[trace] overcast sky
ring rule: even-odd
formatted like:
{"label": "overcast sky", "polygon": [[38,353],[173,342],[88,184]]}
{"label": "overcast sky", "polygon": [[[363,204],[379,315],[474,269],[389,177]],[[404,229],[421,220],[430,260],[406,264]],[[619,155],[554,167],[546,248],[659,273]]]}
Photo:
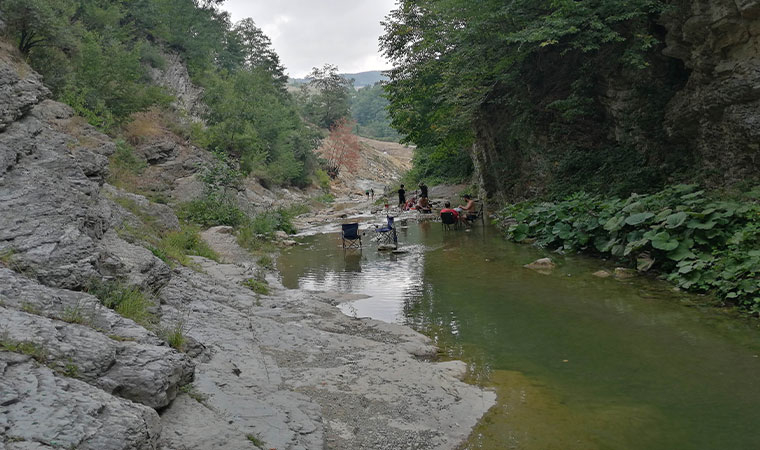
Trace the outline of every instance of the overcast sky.
{"label": "overcast sky", "polygon": [[312,67],[320,67],[326,63],[336,64],[341,72],[346,73],[388,69],[389,65],[381,56],[378,46],[378,38],[384,32],[380,22],[394,8],[395,0],[226,0],[222,8],[230,12],[233,22],[249,17],[269,36],[277,53],[290,76],[300,78],[310,72]]}

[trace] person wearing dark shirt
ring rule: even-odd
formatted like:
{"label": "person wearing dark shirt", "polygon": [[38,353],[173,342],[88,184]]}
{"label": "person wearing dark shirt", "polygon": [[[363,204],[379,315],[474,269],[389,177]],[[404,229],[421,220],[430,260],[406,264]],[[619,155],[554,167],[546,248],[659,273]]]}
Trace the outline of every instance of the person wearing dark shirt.
{"label": "person wearing dark shirt", "polygon": [[425,198],[429,197],[428,196],[428,187],[424,182],[420,182],[419,186],[421,193],[420,197]]}
{"label": "person wearing dark shirt", "polygon": [[399,207],[403,208],[405,206],[406,202],[404,186],[402,183],[399,190],[398,191],[399,203]]}

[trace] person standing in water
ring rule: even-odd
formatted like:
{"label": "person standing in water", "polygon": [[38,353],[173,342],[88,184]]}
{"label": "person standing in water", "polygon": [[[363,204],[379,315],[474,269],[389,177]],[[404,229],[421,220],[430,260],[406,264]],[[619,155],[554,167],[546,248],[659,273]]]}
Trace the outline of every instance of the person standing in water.
{"label": "person standing in water", "polygon": [[402,183],[399,190],[398,189],[399,204],[399,208],[403,208],[406,202],[404,185]]}
{"label": "person standing in water", "polygon": [[372,188],[370,188],[370,191],[371,199],[374,200],[374,189]]}
{"label": "person standing in water", "polygon": [[425,198],[429,197],[428,196],[428,187],[424,182],[420,182],[419,185],[419,187],[421,192],[420,197]]}

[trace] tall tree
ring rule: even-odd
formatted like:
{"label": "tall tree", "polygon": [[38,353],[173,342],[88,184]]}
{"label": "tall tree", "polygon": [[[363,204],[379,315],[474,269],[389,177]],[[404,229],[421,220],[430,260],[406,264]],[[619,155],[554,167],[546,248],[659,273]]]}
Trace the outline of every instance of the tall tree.
{"label": "tall tree", "polygon": [[275,83],[284,91],[288,78],[277,54],[272,47],[271,41],[255,23],[252,19],[246,18],[237,23],[232,31],[234,38],[238,41],[242,51],[243,63],[246,68],[262,68],[271,74]]}
{"label": "tall tree", "polygon": [[27,56],[34,48],[46,46],[53,46],[65,49],[71,49],[74,45],[74,41],[70,22],[75,10],[74,3],[70,0],[5,0],[0,3],[0,11],[9,30],[16,38],[18,49]]}
{"label": "tall tree", "polygon": [[308,116],[318,125],[324,128],[330,128],[340,119],[349,115],[349,101],[352,82],[339,75],[337,66],[330,64],[326,64],[321,68],[314,67],[308,76],[309,82],[309,96],[306,107]]}

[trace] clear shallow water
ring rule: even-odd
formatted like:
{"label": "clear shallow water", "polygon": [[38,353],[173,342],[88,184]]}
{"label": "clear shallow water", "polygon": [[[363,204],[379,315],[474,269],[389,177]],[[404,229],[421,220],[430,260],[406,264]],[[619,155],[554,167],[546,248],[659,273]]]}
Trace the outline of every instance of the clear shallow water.
{"label": "clear shallow water", "polygon": [[499,396],[499,404],[484,418],[465,449],[760,449],[760,332],[757,321],[745,321],[726,312],[697,306],[704,299],[673,292],[668,284],[646,279],[622,281],[591,276],[603,263],[592,258],[551,256],[560,264],[552,274],[542,275],[521,266],[546,254],[532,247],[507,243],[494,230],[476,226],[471,232],[457,231],[443,232],[439,223],[411,224],[399,231],[399,242],[408,253],[398,255],[379,253],[367,238],[362,252],[342,250],[338,234],[304,237],[304,244],[283,254],[277,263],[286,287],[337,291],[370,296],[341,306],[346,314],[406,324],[432,337],[451,357],[468,361],[472,380],[494,388]]}

